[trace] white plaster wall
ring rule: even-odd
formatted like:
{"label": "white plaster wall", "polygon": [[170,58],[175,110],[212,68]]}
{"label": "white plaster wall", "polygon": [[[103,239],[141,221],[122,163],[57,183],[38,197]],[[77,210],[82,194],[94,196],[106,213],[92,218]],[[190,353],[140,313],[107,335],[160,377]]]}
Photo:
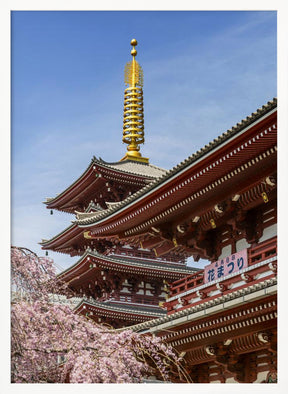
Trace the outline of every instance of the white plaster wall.
{"label": "white plaster wall", "polygon": [[277,224],[273,224],[275,225],[270,226],[265,229],[264,229],[262,237],[259,240],[259,242],[265,241],[277,235]]}
{"label": "white plaster wall", "polygon": [[260,372],[258,373],[256,381],[253,383],[260,383],[264,380],[265,382],[268,372],[270,371],[266,370],[268,371]]}
{"label": "white plaster wall", "polygon": [[243,238],[239,240],[236,243],[236,252],[238,252],[242,250],[250,247],[250,244],[247,242],[245,238]]}
{"label": "white plaster wall", "polygon": [[231,245],[228,245],[223,248],[222,249],[221,255],[218,258],[218,260],[222,259],[232,254],[232,249]]}
{"label": "white plaster wall", "polygon": [[[273,225],[268,227],[264,229],[262,237],[259,239],[259,243],[267,240],[277,235],[277,224],[273,224]],[[248,243],[244,237],[236,242],[236,252],[238,252],[251,246],[252,245]],[[231,249],[231,245],[226,245],[222,250],[221,254],[218,259],[218,260],[226,257],[232,254]]]}

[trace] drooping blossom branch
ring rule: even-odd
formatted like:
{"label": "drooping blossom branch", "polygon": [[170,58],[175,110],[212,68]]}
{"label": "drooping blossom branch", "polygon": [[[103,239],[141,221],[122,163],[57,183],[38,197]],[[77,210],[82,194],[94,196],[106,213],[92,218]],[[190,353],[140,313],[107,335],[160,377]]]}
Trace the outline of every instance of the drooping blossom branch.
{"label": "drooping blossom branch", "polygon": [[11,350],[12,382],[25,383],[34,383],[48,382],[61,383],[65,382],[78,383],[130,383],[141,382],[145,376],[156,375],[165,380],[169,380],[171,376],[171,368],[178,373],[178,379],[190,380],[181,365],[181,358],[168,346],[157,337],[141,335],[128,329],[120,332],[105,327],[96,323],[87,317],[74,313],[72,308],[68,305],[57,304],[51,301],[51,293],[71,295],[67,286],[59,281],[51,259],[45,258],[40,258],[32,252],[24,248],[12,248],[11,258],[12,286],[11,331]]}

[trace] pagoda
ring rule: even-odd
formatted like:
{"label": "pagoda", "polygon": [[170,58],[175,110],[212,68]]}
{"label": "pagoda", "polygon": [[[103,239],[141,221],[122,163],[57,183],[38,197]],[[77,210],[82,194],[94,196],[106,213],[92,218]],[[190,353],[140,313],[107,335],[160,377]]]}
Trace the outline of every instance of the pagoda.
{"label": "pagoda", "polygon": [[187,254],[177,250],[164,255],[159,249],[156,230],[151,230],[152,243],[150,238],[143,238],[140,243],[122,238],[121,231],[116,231],[112,237],[94,237],[90,230],[79,226],[78,222],[93,220],[116,208],[121,204],[129,204],[130,199],[148,185],[158,180],[165,175],[167,171],[149,163],[149,159],[140,154],[140,145],[144,143],[143,77],[143,70],[136,59],[137,51],[137,41],[133,38],[131,54],[133,59],[125,66],[125,80],[126,88],[124,94],[123,143],[127,144],[127,152],[121,160],[110,163],[94,156],[87,168],[75,182],[55,197],[46,199],[45,204],[48,209],[62,211],[76,215],[76,220],[67,228],[49,240],[41,240],[42,249],[63,253],[72,256],[79,256],[79,260],[73,265],[58,276],[67,283],[79,301],[75,311],[89,316],[96,321],[118,328],[139,323],[166,315],[166,311],[162,306],[167,294],[169,284],[197,271],[197,269],[186,266]]}
{"label": "pagoda", "polygon": [[[150,165],[148,159],[141,156],[139,146],[144,140],[143,104],[142,97],[143,73],[136,60],[136,41],[132,40],[132,61],[126,68],[125,82],[129,85],[125,91],[123,140],[128,146],[127,154],[117,163],[107,163],[94,158],[88,168],[78,180],[54,199],[46,200],[47,208],[75,213],[76,217],[71,226],[50,240],[42,243],[42,248],[79,256],[79,261],[60,275],[81,299],[76,308],[79,312],[88,314],[97,321],[103,321],[123,329],[127,326],[140,333],[157,335],[181,353],[192,381],[198,383],[277,383],[277,100],[273,99],[229,129],[169,171]],[[203,270],[196,270],[185,265],[186,257],[209,260]]]}

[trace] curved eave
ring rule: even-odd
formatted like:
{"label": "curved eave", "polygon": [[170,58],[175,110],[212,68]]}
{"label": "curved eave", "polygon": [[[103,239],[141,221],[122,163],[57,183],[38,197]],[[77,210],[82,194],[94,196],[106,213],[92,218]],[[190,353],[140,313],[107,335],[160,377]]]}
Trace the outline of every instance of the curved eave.
{"label": "curved eave", "polygon": [[87,186],[91,187],[98,179],[96,176],[97,172],[102,176],[115,181],[124,182],[143,187],[159,176],[152,176],[135,173],[123,170],[120,165],[118,169],[116,166],[118,163],[107,163],[102,160],[99,160],[95,157],[93,157],[90,164],[80,177],[75,180],[70,186],[53,198],[48,198],[44,203],[48,209],[58,209],[72,213],[74,209],[65,206],[71,202],[71,200],[79,199]]}
{"label": "curved eave", "polygon": [[[87,168],[81,175],[80,177],[75,180],[72,184],[63,191],[53,198],[47,198],[47,200],[43,202],[47,207],[49,209],[57,209],[62,210],[61,207],[66,204],[65,203],[71,199],[71,194],[73,193],[75,194],[74,198],[77,194],[78,193],[75,193],[76,188],[90,179],[94,181],[96,180],[95,177],[95,173],[93,169],[94,161],[92,158],[91,162]],[[94,173],[94,178],[93,176]]]}
{"label": "curved eave", "polygon": [[145,307],[141,307],[137,305],[113,305],[102,302],[83,300],[73,309],[77,312],[81,312],[84,310],[88,311],[98,312],[100,316],[104,316],[110,318],[121,318],[126,319],[139,317],[145,320],[158,318],[162,316],[166,316],[166,312],[159,307],[155,306],[156,307],[149,306]]}
{"label": "curved eave", "polygon": [[[195,268],[183,267],[176,267],[169,263],[151,262],[134,262],[122,260],[109,256],[100,255],[98,252],[86,251],[80,259],[73,265],[58,275],[63,280],[69,282],[75,278],[85,275],[89,271],[91,271],[95,268],[97,268],[97,263],[101,265],[102,269],[105,267],[117,271],[133,273],[135,274],[150,275],[156,278],[158,276],[164,279],[176,280],[199,271]],[[94,263],[96,267],[92,267]]]}
{"label": "curved eave", "polygon": [[[124,220],[123,229],[125,232],[125,227],[129,226],[131,221],[128,215],[137,209],[141,206],[144,206],[152,195],[160,194],[164,188],[172,188],[173,183],[181,179],[185,181],[185,176],[199,169],[204,168],[211,163],[212,158],[219,157],[220,153],[224,155],[230,150],[235,152],[234,156],[238,159],[238,155],[242,156],[242,160],[245,160],[246,154],[245,148],[239,154],[237,146],[237,153],[235,147],[246,139],[247,140],[257,132],[259,128],[276,120],[276,99],[262,109],[257,111],[257,113],[246,121],[242,121],[240,125],[230,130],[201,150],[173,169],[164,176],[134,194],[133,196],[129,197],[124,201],[102,213],[97,218],[84,221],[75,221],[80,227],[94,229],[98,227],[103,235],[102,228],[106,227],[111,229],[115,227],[114,223],[121,217],[122,219],[125,214],[128,218]],[[226,170],[226,164],[221,162],[222,167],[222,171]],[[255,153],[258,148],[257,142],[253,142],[255,147]],[[192,182],[198,182],[203,179],[203,176]],[[210,172],[215,177],[213,167]],[[117,228],[119,231],[119,222]],[[148,204],[149,211],[151,211]],[[274,137],[276,144],[276,138]]]}
{"label": "curved eave", "polygon": [[73,243],[73,239],[78,238],[83,232],[83,230],[76,225],[72,224],[61,232],[49,240],[43,240],[39,243],[42,247],[43,250],[49,250],[47,249],[53,250],[62,246],[68,241],[69,243]]}

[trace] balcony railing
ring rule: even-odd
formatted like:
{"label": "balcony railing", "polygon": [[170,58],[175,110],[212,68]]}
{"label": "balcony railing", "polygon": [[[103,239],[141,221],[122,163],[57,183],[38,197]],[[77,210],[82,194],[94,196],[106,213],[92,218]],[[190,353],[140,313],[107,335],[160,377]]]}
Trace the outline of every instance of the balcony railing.
{"label": "balcony railing", "polygon": [[250,266],[256,263],[260,262],[277,255],[277,237],[274,237],[257,245],[248,249],[248,266]]}
{"label": "balcony railing", "polygon": [[170,289],[170,296],[173,296],[191,289],[192,288],[197,287],[203,283],[204,277],[204,270],[201,270],[194,274],[188,276],[182,279],[176,281],[171,284]]}
{"label": "balcony railing", "polygon": [[[262,261],[264,261],[274,256],[277,256],[277,236],[249,248],[248,249],[248,266],[251,266]],[[194,274],[188,276],[182,279],[176,281],[172,283],[170,287],[170,291],[169,298],[197,287],[203,283],[204,279],[204,269]]]}

